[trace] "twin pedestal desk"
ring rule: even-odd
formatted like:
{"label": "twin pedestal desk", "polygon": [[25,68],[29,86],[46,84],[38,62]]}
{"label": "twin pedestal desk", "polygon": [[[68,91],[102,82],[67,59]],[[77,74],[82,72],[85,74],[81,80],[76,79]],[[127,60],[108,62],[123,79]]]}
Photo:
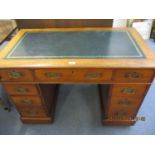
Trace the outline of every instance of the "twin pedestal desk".
{"label": "twin pedestal desk", "polygon": [[53,121],[59,84],[97,84],[99,89],[101,109],[103,113],[102,118],[103,123],[108,125],[133,125],[136,121],[136,115],[151,84],[154,78],[155,72],[155,56],[145,43],[138,33],[133,28],[54,28],[52,29],[24,29],[19,31],[16,35],[3,50],[0,54],[0,81],[8,95],[11,101],[16,107],[21,116],[21,120],[25,123],[48,123]]}

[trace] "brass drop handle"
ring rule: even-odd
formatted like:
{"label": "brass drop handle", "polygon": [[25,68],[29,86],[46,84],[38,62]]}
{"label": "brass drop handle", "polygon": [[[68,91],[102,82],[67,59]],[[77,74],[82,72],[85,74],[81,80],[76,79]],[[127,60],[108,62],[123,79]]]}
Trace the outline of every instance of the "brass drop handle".
{"label": "brass drop handle", "polygon": [[128,87],[123,89],[120,91],[124,94],[135,94],[136,90],[133,88]]}
{"label": "brass drop handle", "polygon": [[37,115],[37,112],[35,111],[30,111],[29,113],[30,117],[31,115],[32,117]]}
{"label": "brass drop handle", "polygon": [[16,78],[14,79],[19,78],[23,75],[21,72],[14,71],[10,71],[9,73],[8,71],[8,76],[11,78]]}
{"label": "brass drop handle", "polygon": [[50,73],[45,73],[45,77],[46,76],[49,78],[58,78],[62,77],[62,74],[60,73],[54,73],[48,72]]}
{"label": "brass drop handle", "polygon": [[128,73],[127,76],[128,78],[133,79],[137,79],[141,77],[141,75],[139,73],[135,72],[130,72],[132,73]]}
{"label": "brass drop handle", "polygon": [[116,112],[115,115],[121,117],[127,116],[127,113],[125,112]]}
{"label": "brass drop handle", "polygon": [[87,78],[92,78],[90,79],[98,78],[102,77],[102,73],[99,73],[94,72],[90,73],[86,73],[85,76]]}
{"label": "brass drop handle", "polygon": [[130,101],[126,99],[122,100],[121,99],[118,103],[119,105],[126,106],[130,106],[131,105],[131,101]]}
{"label": "brass drop handle", "polygon": [[29,92],[29,89],[21,87],[19,87],[15,89],[17,92],[21,93],[25,93]]}
{"label": "brass drop handle", "polygon": [[33,103],[33,101],[29,99],[26,99],[22,100],[22,103],[27,106],[31,106]]}

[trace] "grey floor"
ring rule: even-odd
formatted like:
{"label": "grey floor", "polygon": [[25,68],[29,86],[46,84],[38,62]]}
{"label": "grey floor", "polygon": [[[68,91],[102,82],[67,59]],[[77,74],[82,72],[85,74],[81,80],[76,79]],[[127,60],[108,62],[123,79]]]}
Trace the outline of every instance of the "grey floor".
{"label": "grey floor", "polygon": [[[60,89],[55,116],[55,120],[53,124],[43,124],[45,125],[37,124],[32,125],[28,124],[22,124],[19,119],[19,116],[14,107],[11,112],[4,111],[3,108],[0,108],[0,134],[22,134],[26,135],[43,134],[49,134],[53,135],[54,134],[58,135],[71,134],[78,134],[84,135],[88,134],[99,135],[124,135],[155,134],[155,99],[154,95],[155,89],[155,81],[154,81],[142,105],[140,111],[139,109],[138,117],[145,117],[145,121],[140,120],[133,126],[103,126],[101,123],[101,115],[99,102],[99,98],[96,85],[61,85]],[[155,44],[152,40],[148,40],[147,43],[155,52]],[[2,45],[5,46],[5,44]]]}

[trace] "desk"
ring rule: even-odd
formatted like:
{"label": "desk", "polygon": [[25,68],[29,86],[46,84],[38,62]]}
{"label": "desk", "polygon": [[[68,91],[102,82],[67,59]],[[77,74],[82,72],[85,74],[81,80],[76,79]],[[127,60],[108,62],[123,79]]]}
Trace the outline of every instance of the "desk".
{"label": "desk", "polygon": [[119,125],[133,125],[136,120],[136,115],[149,88],[154,77],[155,71],[155,56],[145,43],[138,33],[132,28],[54,28],[50,29],[21,29],[0,54],[0,80],[10,99],[15,105],[21,116],[21,120],[25,123],[47,123],[53,121],[56,100],[59,84],[70,84],[87,83],[98,84],[101,101],[101,109],[103,112],[102,121],[104,124]]}

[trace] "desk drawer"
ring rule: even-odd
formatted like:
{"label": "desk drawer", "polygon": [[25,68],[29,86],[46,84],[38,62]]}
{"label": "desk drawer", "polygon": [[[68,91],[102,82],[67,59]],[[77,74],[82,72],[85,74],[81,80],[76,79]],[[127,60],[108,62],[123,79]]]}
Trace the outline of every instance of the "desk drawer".
{"label": "desk drawer", "polygon": [[35,75],[37,79],[37,80],[46,81],[52,81],[57,82],[62,81],[66,81],[70,78],[72,73],[71,70],[67,69],[37,69],[39,70],[35,70]]}
{"label": "desk drawer", "polygon": [[113,117],[119,117],[121,119],[122,117],[122,119],[126,117],[134,117],[136,115],[137,109],[135,108],[129,108],[131,109],[123,108],[114,108],[116,109],[111,109],[108,111],[108,115],[106,116]]}
{"label": "desk drawer", "polygon": [[13,102],[16,106],[17,107],[24,107],[22,108],[26,107],[30,108],[36,106],[42,106],[42,102],[40,98],[41,97],[35,96],[19,96],[21,97],[17,96],[11,96],[11,98]]}
{"label": "desk drawer", "polygon": [[35,75],[38,80],[45,81],[63,82],[62,81],[68,82],[73,81],[88,82],[95,81],[93,82],[103,81],[107,81],[111,80],[112,76],[112,70],[104,69],[80,69],[76,68],[78,69],[41,69],[35,70]]}
{"label": "desk drawer", "polygon": [[116,70],[114,76],[114,81],[121,82],[147,82],[151,83],[152,80],[154,76],[154,70],[148,69],[149,70],[142,69],[144,70],[140,69],[119,69],[121,70]]}
{"label": "desk drawer", "polygon": [[38,93],[38,91],[36,85],[32,85],[28,84],[24,85],[25,84],[5,84],[5,88],[7,92],[11,95],[37,95]]}
{"label": "desk drawer", "polygon": [[30,70],[20,69],[2,69],[4,70],[0,70],[0,80],[3,81],[33,81],[33,79],[32,72]]}
{"label": "desk drawer", "polygon": [[140,96],[144,96],[147,89],[148,85],[144,85],[134,84],[135,85],[131,84],[115,84],[112,88],[112,96],[124,96],[128,97],[128,96],[130,97],[134,96],[132,97],[137,96],[137,97]]}
{"label": "desk drawer", "polygon": [[110,103],[110,108],[115,109],[117,108],[115,107],[121,108],[125,108],[123,109],[127,108],[125,109],[132,108],[138,108],[140,105],[142,101],[143,97],[136,99],[132,97],[117,97],[113,96],[111,99],[109,105]]}
{"label": "desk drawer", "polygon": [[106,69],[75,69],[74,71],[73,69],[73,74],[72,76],[75,81],[82,81],[86,82],[84,81],[88,82],[95,81],[93,82],[102,81],[110,81],[112,77],[112,70],[108,69],[110,70]]}
{"label": "desk drawer", "polygon": [[26,109],[28,108],[22,109],[18,108],[19,112],[21,115],[21,116],[26,117],[47,117],[48,115],[44,109],[37,107],[39,108],[34,107],[36,108]]}

